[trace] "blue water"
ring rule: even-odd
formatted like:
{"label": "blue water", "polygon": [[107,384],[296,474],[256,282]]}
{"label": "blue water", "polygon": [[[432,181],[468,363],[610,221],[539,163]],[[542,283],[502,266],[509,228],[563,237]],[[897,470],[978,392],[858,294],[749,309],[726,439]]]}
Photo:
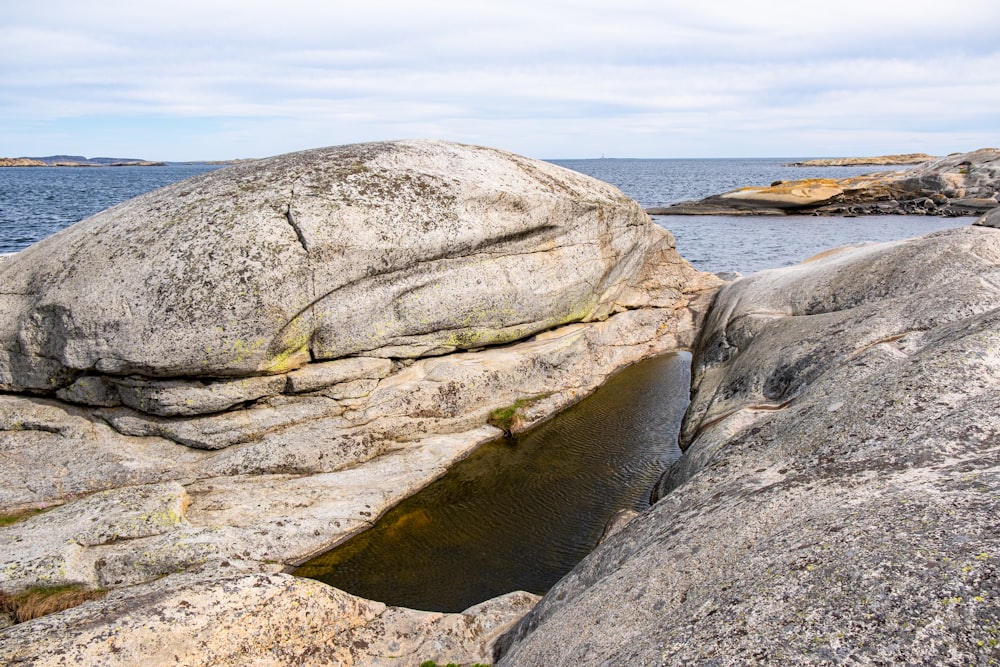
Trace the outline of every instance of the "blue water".
{"label": "blue water", "polygon": [[219,167],[215,165],[193,164],[156,167],[16,167],[0,168],[0,254],[18,251],[76,222],[138,195]]}
{"label": "blue water", "polygon": [[[697,268],[709,271],[736,271],[746,274],[763,269],[793,264],[825,249],[861,241],[880,241],[911,237],[939,229],[967,224],[970,219],[915,216],[886,216],[855,218],[815,218],[811,217],[745,218],[697,217],[654,217],[655,221],[674,232],[680,253]],[[219,167],[199,164],[156,167],[0,168],[0,253],[15,252],[101,210],[151,190]],[[704,197],[748,185],[764,185],[780,180],[820,177],[845,177],[871,172],[871,167],[833,167],[807,168],[783,166],[793,159],[618,159],[556,160],[552,162],[614,184],[646,208]]]}

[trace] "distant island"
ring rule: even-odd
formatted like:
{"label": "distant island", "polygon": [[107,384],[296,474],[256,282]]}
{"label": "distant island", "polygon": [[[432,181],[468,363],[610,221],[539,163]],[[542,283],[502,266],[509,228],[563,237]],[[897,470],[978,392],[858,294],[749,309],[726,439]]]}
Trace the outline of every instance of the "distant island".
{"label": "distant island", "polygon": [[245,159],[210,161],[170,162],[155,161],[133,158],[121,158],[101,157],[89,158],[82,156],[60,155],[43,157],[34,157],[0,158],[0,167],[87,167],[150,166],[166,166],[170,164],[204,164],[223,165],[246,161]]}
{"label": "distant island", "polygon": [[798,162],[788,163],[784,166],[809,167],[846,166],[874,166],[918,164],[936,159],[936,156],[920,153],[903,154],[867,157],[833,158],[816,159]]}

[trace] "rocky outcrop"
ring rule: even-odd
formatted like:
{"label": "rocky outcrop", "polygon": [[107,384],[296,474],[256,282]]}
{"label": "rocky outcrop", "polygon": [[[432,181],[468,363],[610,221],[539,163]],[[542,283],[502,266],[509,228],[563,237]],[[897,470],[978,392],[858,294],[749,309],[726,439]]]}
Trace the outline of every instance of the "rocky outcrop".
{"label": "rocky outcrop", "polygon": [[900,165],[913,165],[931,161],[937,157],[923,153],[911,153],[869,157],[831,158],[814,159],[790,163],[786,166],[816,167],[839,166],[877,166]]}
{"label": "rocky outcrop", "polygon": [[1000,228],[1000,209],[994,209],[984,215],[973,224],[977,226],[982,226],[996,228]]}
{"label": "rocky outcrop", "polygon": [[0,167],[23,167],[46,166],[45,162],[30,158],[0,158]]}
{"label": "rocky outcrop", "polygon": [[[198,608],[210,626],[240,606],[243,584],[226,584],[227,567],[270,577],[259,586],[281,588],[289,606],[303,595],[335,617],[341,598],[306,584],[272,577],[364,529],[388,508],[442,474],[451,463],[502,431],[487,424],[490,412],[528,397],[543,397],[524,409],[519,422],[528,426],[587,395],[616,370],[639,359],[690,345],[720,279],[694,271],[674,250],[673,239],[618,190],[580,174],[504,152],[437,141],[407,141],[329,148],[245,163],[164,188],[103,212],[0,262],[0,466],[0,513],[40,507],[47,510],[0,529],[0,590],[16,592],[35,585],[71,584],[113,589],[105,599],[1,632],[0,660],[56,664],[78,630],[111,638],[140,623],[149,627],[149,641],[126,655],[152,664],[175,659],[153,636],[174,637],[155,594],[146,605],[148,587],[203,569],[199,585],[213,596]],[[289,656],[320,640],[310,628],[297,638],[282,629],[278,643]],[[241,628],[260,630],[275,622],[258,598]],[[510,622],[525,609],[514,604],[491,628]],[[29,635],[52,635],[31,654]],[[207,664],[178,648],[181,664]],[[403,665],[436,658],[416,651]],[[136,608],[135,622],[119,616]]]}
{"label": "rocky outcrop", "polygon": [[979,215],[1000,205],[1000,149],[985,148],[969,153],[952,155],[925,163],[911,170],[879,173],[843,179],[811,179],[777,182],[767,186],[743,188],[700,200],[647,210],[652,215],[774,215],[797,214],[828,215],[867,215],[908,214],[954,216]]}
{"label": "rocky outcrop", "polygon": [[661,481],[658,502],[604,542],[552,590],[500,643],[498,665],[707,664],[987,664],[1000,658],[1000,524],[1000,234],[993,228],[968,226],[912,240],[834,250],[799,266],[759,273],[727,285],[718,295],[695,351],[692,403],[684,424],[685,454]]}

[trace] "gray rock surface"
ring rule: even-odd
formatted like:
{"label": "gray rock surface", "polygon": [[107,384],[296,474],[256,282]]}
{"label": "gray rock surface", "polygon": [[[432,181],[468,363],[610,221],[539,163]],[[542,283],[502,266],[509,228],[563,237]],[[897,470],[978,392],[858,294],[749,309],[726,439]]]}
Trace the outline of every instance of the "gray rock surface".
{"label": "gray rock surface", "polygon": [[979,150],[931,160],[909,170],[876,173],[844,179],[820,178],[776,182],[766,186],[750,186],[702,199],[649,210],[653,215],[782,215],[786,214],[855,215],[913,214],[924,215],[965,216],[979,215],[1000,205],[1000,149],[985,148]]}
{"label": "gray rock surface", "polygon": [[[415,666],[426,660],[463,663],[488,662],[493,639],[537,602],[537,596],[517,592],[455,614],[414,611],[358,598],[315,581],[254,569],[235,561],[173,575],[128,591],[116,591],[104,598],[67,611],[17,625],[4,632],[2,653],[8,666],[97,665],[129,667],[142,664],[212,665],[217,666],[274,665]],[[94,623],[95,618],[109,619],[104,623]]]}
{"label": "gray rock surface", "polygon": [[992,664],[1000,659],[1000,256],[1000,231],[969,226],[912,240],[842,249],[786,269],[763,272],[728,285],[719,293],[695,352],[693,401],[684,426],[686,453],[662,482],[658,502],[603,543],[552,590],[500,643],[498,665],[717,664]]}
{"label": "gray rock surface", "polygon": [[[390,664],[481,661],[489,634],[527,609],[522,595],[516,604],[496,603],[467,618],[431,616],[346,598],[321,584],[274,577],[371,525],[384,511],[443,474],[449,465],[501,431],[486,424],[492,410],[543,395],[520,415],[525,428],[584,397],[618,369],[646,357],[690,346],[720,279],[695,271],[675,252],[673,238],[616,189],[571,171],[495,150],[438,142],[413,141],[322,149],[243,164],[170,186],[99,214],[0,263],[0,484],[0,514],[34,508],[46,511],[0,529],[0,590],[13,594],[39,584],[111,588],[108,598],[0,631],[0,663],[59,664],[69,654],[85,663],[102,661],[89,642],[136,643],[121,653],[121,664],[236,664],[248,660],[308,661],[309,642],[320,641],[317,661],[381,665],[403,645],[413,650]],[[340,633],[333,617],[361,608],[366,618]],[[321,641],[312,620],[333,627]],[[183,581],[196,571],[194,589]]]}
{"label": "gray rock surface", "polygon": [[996,208],[985,214],[974,223],[974,225],[996,228],[1000,228],[1000,208]]}

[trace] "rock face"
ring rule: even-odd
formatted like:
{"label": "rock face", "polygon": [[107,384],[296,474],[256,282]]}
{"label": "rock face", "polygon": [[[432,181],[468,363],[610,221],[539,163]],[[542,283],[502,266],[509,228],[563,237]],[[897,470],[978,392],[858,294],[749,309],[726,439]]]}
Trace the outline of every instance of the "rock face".
{"label": "rock face", "polygon": [[782,181],[763,187],[748,187],[695,201],[649,210],[651,214],[678,215],[774,215],[797,214],[835,215],[925,214],[951,216],[979,215],[1000,205],[1000,149],[985,148],[969,153],[952,155],[925,163],[911,170],[879,173],[844,179],[810,179],[794,181]]}
{"label": "rock face", "polygon": [[[343,602],[335,593],[272,577],[364,529],[389,507],[441,475],[450,464],[501,431],[486,424],[491,411],[537,395],[524,425],[543,419],[592,391],[617,369],[651,355],[690,346],[720,279],[694,271],[674,250],[672,237],[613,187],[559,167],[490,149],[433,141],[408,141],[320,149],[235,166],[170,186],[110,209],[0,262],[0,422],[0,514],[36,507],[48,510],[0,529],[0,590],[12,593],[34,586],[70,584],[113,589],[105,599],[0,632],[0,663],[58,664],[76,636],[113,637],[141,623],[150,634],[123,662],[206,664],[207,658],[167,646],[155,637],[175,637],[156,591],[201,570],[198,586],[213,592],[198,606],[210,626],[240,607],[245,582],[229,585],[231,574],[268,576],[259,587],[280,589],[289,606],[306,596],[317,618],[336,617]],[[489,661],[474,622],[452,655],[416,652],[391,664],[418,664],[425,659]],[[301,637],[282,629],[276,642],[287,656],[305,655],[316,641],[338,646],[332,629],[321,640],[305,620]],[[423,617],[375,613],[359,601],[385,637],[394,636],[384,619],[440,628]],[[276,622],[258,595],[241,628],[262,630]],[[495,631],[525,611],[524,605],[502,605],[489,622]],[[219,652],[218,665],[239,663]],[[357,664],[376,664],[373,652]]]}
{"label": "rock face", "polygon": [[693,400],[684,427],[685,454],[660,483],[658,503],[609,538],[563,580],[499,643],[499,665],[706,664],[989,664],[1000,659],[1000,333],[1000,231],[970,226],[907,241],[842,249],[789,269],[762,272],[728,285],[719,293],[695,351]]}

